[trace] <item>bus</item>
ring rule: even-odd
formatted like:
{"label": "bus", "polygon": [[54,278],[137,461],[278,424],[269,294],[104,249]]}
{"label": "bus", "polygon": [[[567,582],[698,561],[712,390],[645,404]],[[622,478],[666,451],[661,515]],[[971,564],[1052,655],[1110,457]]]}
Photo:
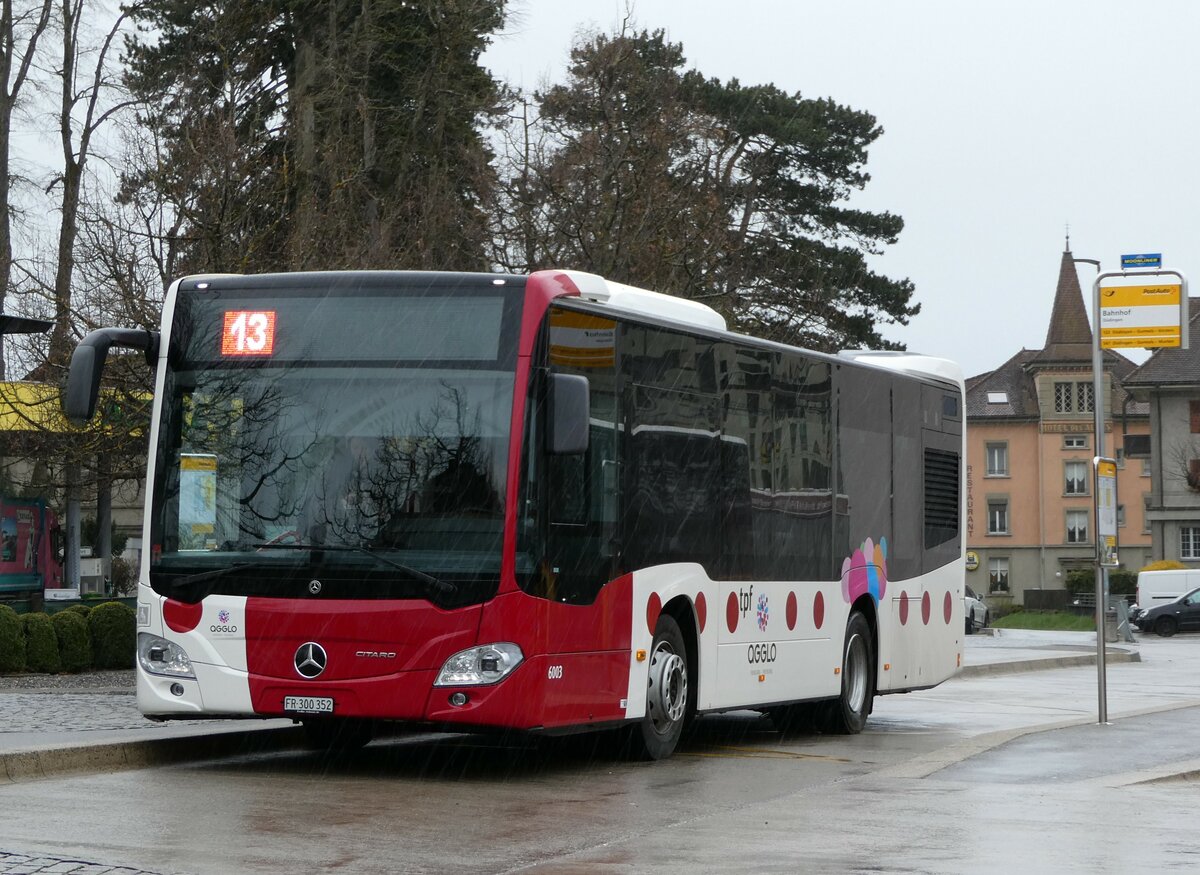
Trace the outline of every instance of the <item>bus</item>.
{"label": "bus", "polygon": [[877,696],[933,687],[961,666],[964,592],[963,383],[960,369],[949,361],[906,353],[818,353],[731,333],[719,313],[700,304],[565,269],[520,275],[376,271],[192,276],[171,284],[159,331],[110,327],[91,332],[74,351],[63,406],[77,423],[92,417],[106,356],[112,345],[142,350],[156,370],[137,617],[137,700],[148,718],[291,717],[320,745],[361,746],[384,720],[439,729],[560,734],[613,728],[642,758],[667,758],[696,715],[744,709],[764,711],[782,726],[802,718],[830,732],[860,733]]}

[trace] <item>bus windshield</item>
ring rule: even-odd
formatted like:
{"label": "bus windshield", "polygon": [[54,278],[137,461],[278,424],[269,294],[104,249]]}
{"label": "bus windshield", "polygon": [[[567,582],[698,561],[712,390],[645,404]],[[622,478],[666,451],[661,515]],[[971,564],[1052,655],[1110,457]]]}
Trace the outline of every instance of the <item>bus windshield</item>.
{"label": "bus windshield", "polygon": [[246,288],[247,278],[220,278],[179,292],[173,317],[153,485],[150,580],[157,592],[193,602],[210,593],[312,597],[315,582],[324,598],[429,598],[438,602],[469,603],[487,598],[498,586],[521,284],[519,277],[498,285],[486,278],[391,274],[387,285],[368,274],[346,281],[295,287],[296,278],[255,278],[261,286]]}

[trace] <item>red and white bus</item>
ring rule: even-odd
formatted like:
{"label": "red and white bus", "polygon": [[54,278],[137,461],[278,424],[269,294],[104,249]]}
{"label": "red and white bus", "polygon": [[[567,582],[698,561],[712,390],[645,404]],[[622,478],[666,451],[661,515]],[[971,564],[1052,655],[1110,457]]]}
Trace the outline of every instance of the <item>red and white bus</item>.
{"label": "red and white bus", "polygon": [[686,720],[708,712],[758,708],[784,724],[802,715],[835,732],[860,732],[877,695],[932,687],[958,671],[964,628],[963,382],[952,362],[905,353],[820,354],[730,333],[715,310],[571,270],[528,275],[363,272],[196,276],[171,285],[159,332],[102,328],[75,350],[65,404],[72,419],[90,419],[109,346],[143,348],[157,369],[138,616],[138,703],[149,718],[294,716],[324,743],[363,744],[378,720],[457,729],[563,733],[624,726],[639,753],[657,759],[672,753]]}

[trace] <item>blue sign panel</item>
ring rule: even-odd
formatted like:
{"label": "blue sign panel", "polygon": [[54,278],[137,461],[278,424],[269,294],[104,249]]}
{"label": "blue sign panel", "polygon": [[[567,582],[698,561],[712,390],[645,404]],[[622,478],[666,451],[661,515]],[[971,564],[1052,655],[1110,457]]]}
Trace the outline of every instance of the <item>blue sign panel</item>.
{"label": "blue sign panel", "polygon": [[1121,264],[1122,270],[1137,269],[1146,269],[1161,268],[1162,257],[1161,253],[1146,253],[1142,254],[1126,254],[1121,256]]}

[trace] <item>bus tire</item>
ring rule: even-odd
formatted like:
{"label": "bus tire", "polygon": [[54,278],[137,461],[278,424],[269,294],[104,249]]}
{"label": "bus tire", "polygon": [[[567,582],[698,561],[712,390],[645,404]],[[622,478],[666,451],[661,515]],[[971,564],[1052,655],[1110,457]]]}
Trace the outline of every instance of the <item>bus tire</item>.
{"label": "bus tire", "polygon": [[303,728],[307,745],[310,749],[333,753],[349,753],[365,747],[374,737],[374,726],[372,721],[346,718],[316,718],[303,720]]}
{"label": "bus tire", "polygon": [[872,705],[875,687],[875,658],[872,633],[868,622],[861,612],[854,611],[848,620],[843,651],[841,678],[841,691],[838,698],[827,703],[823,728],[828,732],[839,734],[858,734],[864,729]]}
{"label": "bus tire", "polygon": [[687,720],[691,699],[690,674],[685,643],[681,630],[673,617],[663,613],[658,619],[650,652],[648,672],[646,714],[632,731],[632,751],[638,759],[658,760],[668,758],[676,748]]}

